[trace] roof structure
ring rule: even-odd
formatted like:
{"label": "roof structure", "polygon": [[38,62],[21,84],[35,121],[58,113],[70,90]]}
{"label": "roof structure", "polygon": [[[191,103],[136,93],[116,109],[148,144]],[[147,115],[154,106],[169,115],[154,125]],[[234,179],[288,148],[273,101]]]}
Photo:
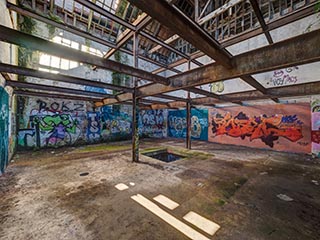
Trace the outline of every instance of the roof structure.
{"label": "roof structure", "polygon": [[[289,97],[297,97],[318,94],[320,90],[320,83],[315,80],[279,86],[267,85],[261,74],[285,68],[302,68],[307,64],[316,64],[320,59],[320,30],[292,31],[292,35],[280,36],[279,32],[287,28],[294,28],[302,22],[311,24],[316,15],[315,9],[316,1],[312,0],[223,0],[219,1],[209,0],[156,0],[152,1],[140,0],[21,0],[18,4],[6,3],[11,12],[30,18],[74,35],[100,44],[104,49],[98,53],[92,50],[82,51],[70,41],[66,43],[63,37],[48,38],[0,26],[0,40],[51,56],[70,60],[69,64],[77,63],[90,65],[93,69],[104,69],[129,76],[129,83],[116,84],[73,75],[66,71],[54,71],[50,68],[43,72],[41,67],[31,68],[0,63],[0,70],[18,95],[37,95],[81,99],[95,102],[96,106],[119,104],[131,104],[137,99],[142,108],[151,109],[185,107],[188,102],[193,105],[223,106],[236,104],[241,105],[262,100],[277,103]],[[9,74],[14,74],[59,82],[71,83],[80,86],[89,86],[111,90],[113,93],[99,93],[77,88],[70,89],[38,83],[11,81]],[[117,51],[127,55],[133,60],[130,64],[119,63],[115,58]],[[151,72],[140,65],[141,61],[153,68]],[[218,91],[223,86],[220,81],[224,81],[225,92]],[[233,86],[232,90],[227,90],[228,86]]]}

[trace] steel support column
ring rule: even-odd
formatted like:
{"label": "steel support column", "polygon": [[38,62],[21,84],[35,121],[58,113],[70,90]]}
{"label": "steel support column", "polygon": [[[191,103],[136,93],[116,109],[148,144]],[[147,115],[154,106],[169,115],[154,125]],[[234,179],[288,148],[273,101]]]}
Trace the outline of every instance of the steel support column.
{"label": "steel support column", "polygon": [[[187,95],[188,100],[186,104],[186,115],[187,125],[186,142],[186,147],[187,149],[191,149],[191,106],[190,91],[188,91],[188,97]],[[189,60],[188,62],[188,69],[189,71],[191,67],[191,63]]]}
{"label": "steel support column", "polygon": [[[187,125],[186,142],[186,147],[187,149],[191,149],[191,103],[190,98],[189,100],[186,104],[186,115]],[[188,92],[188,95],[190,95],[190,92]]]}
{"label": "steel support column", "polygon": [[132,115],[132,161],[135,162],[139,162],[139,128],[138,124],[139,112],[139,100],[136,96],[136,87],[135,90],[133,94]]}
{"label": "steel support column", "polygon": [[[139,100],[137,96],[137,92],[138,80],[137,78],[134,78],[134,89],[132,101],[132,129],[132,161],[135,162],[139,162],[139,123],[138,125],[139,119]],[[139,38],[138,40],[138,35],[135,33],[133,37],[134,42],[133,46],[134,66],[134,67],[138,68],[138,44]]]}

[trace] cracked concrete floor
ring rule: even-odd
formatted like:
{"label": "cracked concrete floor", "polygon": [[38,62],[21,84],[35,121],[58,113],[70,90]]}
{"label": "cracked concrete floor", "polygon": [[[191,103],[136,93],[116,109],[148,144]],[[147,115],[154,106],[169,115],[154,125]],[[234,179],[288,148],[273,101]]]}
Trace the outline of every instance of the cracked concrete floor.
{"label": "cracked concrete floor", "polygon": [[[190,211],[196,212],[220,225],[220,228],[213,237],[197,229],[209,239],[232,239],[236,240],[257,239],[320,239],[320,185],[320,165],[318,160],[312,159],[308,155],[284,153],[194,141],[192,151],[185,150],[183,141],[169,139],[165,140],[146,140],[141,145],[141,149],[149,150],[156,147],[169,147],[174,151],[187,157],[169,164],[141,155],[141,163],[130,163],[130,142],[92,145],[85,147],[74,147],[44,150],[33,152],[20,152],[14,157],[14,161],[8,168],[6,174],[0,177],[0,239],[84,239],[89,240],[98,239],[117,240],[121,239],[148,240],[175,240],[190,239],[129,198],[136,194],[144,194],[149,200],[161,193],[179,203],[179,207],[171,211],[163,208],[179,220]],[[120,182],[128,185],[132,181],[135,185],[124,191],[118,191],[114,186]],[[289,202],[278,199],[278,194],[285,194],[294,200]],[[85,176],[80,176],[81,173],[89,173]]]}

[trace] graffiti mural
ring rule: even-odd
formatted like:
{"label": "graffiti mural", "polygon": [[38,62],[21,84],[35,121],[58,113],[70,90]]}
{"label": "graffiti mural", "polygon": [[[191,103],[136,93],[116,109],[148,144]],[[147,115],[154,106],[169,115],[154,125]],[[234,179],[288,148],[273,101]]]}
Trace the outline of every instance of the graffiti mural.
{"label": "graffiti mural", "polygon": [[18,139],[18,147],[27,148],[56,147],[75,144],[85,139],[86,120],[87,118],[85,113],[86,109],[85,104],[81,102],[71,101],[60,101],[51,99],[22,98],[19,98],[18,105],[19,124]]}
{"label": "graffiti mural", "polygon": [[132,116],[127,113],[113,111],[112,107],[106,106],[102,107],[101,108],[101,137],[104,139],[109,139],[107,140],[114,139],[112,140],[128,139],[131,137],[132,127]]}
{"label": "graffiti mural", "polygon": [[275,141],[279,139],[279,137],[283,137],[293,142],[295,142],[302,138],[302,127],[303,123],[298,119],[296,115],[292,115],[286,116],[281,115],[265,116],[267,115],[249,117],[245,113],[241,112],[233,117],[230,113],[226,113],[224,116],[218,113],[215,115],[211,116],[211,128],[212,134],[216,135],[227,135],[233,137],[238,137],[242,139],[249,137],[250,141],[257,139],[259,139],[267,145],[273,147]]}
{"label": "graffiti mural", "polygon": [[77,119],[75,119],[69,114],[61,113],[63,114],[58,114],[43,116],[31,116],[32,122],[36,127],[35,128],[40,130],[42,136],[41,137],[42,140],[41,145],[50,146],[55,146],[70,145],[77,141],[81,131],[77,128],[78,123]]}
{"label": "graffiti mural", "polygon": [[[297,151],[308,152],[310,148],[310,124],[309,126],[310,118],[310,117],[306,104],[296,105],[296,110],[294,105],[259,106],[259,108],[253,107],[246,107],[228,108],[223,110],[217,109],[210,109],[209,120],[210,125],[209,130],[209,141],[223,143],[242,145],[256,147],[267,147],[279,150],[291,151],[289,150]],[[261,113],[261,109],[265,109],[267,110]]]}
{"label": "graffiti mural", "polygon": [[[207,140],[208,138],[208,111],[203,109],[192,109],[191,112],[191,135],[193,139],[203,140]],[[170,137],[185,138],[186,136],[187,123],[186,116],[186,110],[176,110],[172,111],[169,111],[168,116],[168,136]]]}
{"label": "graffiti mural", "polygon": [[87,112],[88,127],[87,128],[87,140],[90,142],[95,142],[100,140],[101,129],[100,126],[100,112]]}
{"label": "graffiti mural", "polygon": [[143,136],[162,138],[167,136],[167,110],[141,110],[139,116],[139,134]]}
{"label": "graffiti mural", "polygon": [[0,87],[0,139],[0,175],[4,172],[5,168],[8,164],[9,146],[9,131],[8,133],[9,127],[9,105],[8,107],[9,101],[9,96],[5,90],[3,89],[5,88]]}

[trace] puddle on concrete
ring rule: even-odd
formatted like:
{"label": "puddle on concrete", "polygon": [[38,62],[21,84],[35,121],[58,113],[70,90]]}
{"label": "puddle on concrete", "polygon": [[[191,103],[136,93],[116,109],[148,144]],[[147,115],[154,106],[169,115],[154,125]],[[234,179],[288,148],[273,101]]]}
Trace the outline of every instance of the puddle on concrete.
{"label": "puddle on concrete", "polygon": [[182,158],[184,158],[185,157],[168,151],[167,149],[162,149],[164,150],[159,150],[151,152],[143,153],[143,155],[154,158],[161,161],[166,162],[172,162],[178,160]]}

